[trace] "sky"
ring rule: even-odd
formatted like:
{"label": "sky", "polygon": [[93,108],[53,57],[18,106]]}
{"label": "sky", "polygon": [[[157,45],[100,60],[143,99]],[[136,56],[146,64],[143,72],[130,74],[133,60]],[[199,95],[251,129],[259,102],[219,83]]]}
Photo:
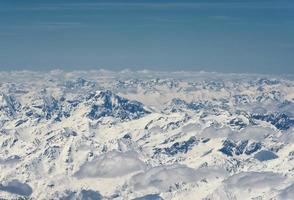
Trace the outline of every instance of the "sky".
{"label": "sky", "polygon": [[241,73],[286,74],[294,74],[294,0],[127,0],[24,0],[0,0],[0,70],[50,70],[54,69],[73,70],[103,69],[114,70],[130,69],[135,70],[147,69],[165,71],[205,71]]}

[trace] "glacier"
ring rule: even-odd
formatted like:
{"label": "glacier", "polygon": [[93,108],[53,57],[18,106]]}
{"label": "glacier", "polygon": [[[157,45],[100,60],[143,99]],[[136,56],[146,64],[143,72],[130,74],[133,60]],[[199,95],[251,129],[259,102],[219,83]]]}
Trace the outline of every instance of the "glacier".
{"label": "glacier", "polygon": [[293,199],[294,191],[294,78],[290,75],[279,76],[255,74],[226,74],[211,72],[161,72],[145,70],[141,71],[124,70],[120,71],[97,70],[87,71],[70,71],[55,70],[48,72],[26,71],[0,71],[0,199],[37,199],[98,200],[102,199],[126,200],[130,199],[139,200],[199,199],[203,200],[270,199]]}

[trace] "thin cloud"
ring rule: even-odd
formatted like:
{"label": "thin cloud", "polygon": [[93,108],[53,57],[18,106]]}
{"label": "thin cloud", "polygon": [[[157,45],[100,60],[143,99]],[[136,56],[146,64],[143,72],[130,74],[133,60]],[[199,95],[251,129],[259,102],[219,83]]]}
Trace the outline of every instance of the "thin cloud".
{"label": "thin cloud", "polygon": [[192,3],[188,2],[160,3],[133,2],[129,3],[109,2],[104,2],[82,3],[65,3],[43,4],[37,4],[28,6],[16,7],[10,7],[10,9],[23,10],[38,11],[43,10],[47,11],[70,10],[82,10],[87,9],[85,10],[114,9],[132,9],[136,8],[153,9],[171,9],[175,8],[196,9],[207,9],[211,8],[226,9],[269,9],[285,9],[294,8],[294,3],[286,1],[285,3],[269,2],[194,2]]}
{"label": "thin cloud", "polygon": [[33,24],[33,27],[37,28],[52,29],[70,29],[79,28],[83,26],[84,24],[76,22],[45,22],[43,23],[39,23]]}
{"label": "thin cloud", "polygon": [[14,30],[12,31],[19,30],[28,30],[26,29],[33,30],[47,30],[45,31],[56,30],[73,29],[80,28],[85,26],[85,24],[77,22],[41,22],[39,23],[35,23],[18,25],[14,25],[6,26],[5,29],[8,30]]}
{"label": "thin cloud", "polygon": [[232,20],[233,18],[229,16],[221,15],[215,15],[213,16],[209,16],[209,18],[217,20],[226,21]]}

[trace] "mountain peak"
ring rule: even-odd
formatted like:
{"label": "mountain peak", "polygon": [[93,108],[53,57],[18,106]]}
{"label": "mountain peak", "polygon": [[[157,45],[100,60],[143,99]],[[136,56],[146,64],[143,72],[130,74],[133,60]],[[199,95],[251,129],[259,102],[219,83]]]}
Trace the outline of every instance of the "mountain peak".
{"label": "mountain peak", "polygon": [[143,104],[137,101],[132,101],[125,98],[117,95],[110,91],[110,90],[107,90],[103,91],[98,91],[91,97],[87,100],[91,103],[91,107],[90,111],[87,116],[91,119],[93,120],[98,119],[102,117],[108,117],[108,116],[116,118],[123,120],[128,119],[136,119],[150,113],[150,112],[146,110]]}

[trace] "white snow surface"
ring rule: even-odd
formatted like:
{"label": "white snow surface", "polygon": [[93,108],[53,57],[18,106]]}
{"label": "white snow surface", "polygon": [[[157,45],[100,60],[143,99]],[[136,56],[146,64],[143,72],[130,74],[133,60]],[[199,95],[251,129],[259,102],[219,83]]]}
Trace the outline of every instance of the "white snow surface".
{"label": "white snow surface", "polygon": [[59,69],[49,72],[16,71],[0,72],[0,199],[112,199],[117,200],[140,199],[154,200],[159,199],[226,200],[251,199],[266,200],[271,199],[284,200],[293,199],[294,193],[294,80],[292,76],[282,76],[210,73],[206,72],[172,72],[136,71],[126,70],[119,72],[103,70],[66,72]]}

